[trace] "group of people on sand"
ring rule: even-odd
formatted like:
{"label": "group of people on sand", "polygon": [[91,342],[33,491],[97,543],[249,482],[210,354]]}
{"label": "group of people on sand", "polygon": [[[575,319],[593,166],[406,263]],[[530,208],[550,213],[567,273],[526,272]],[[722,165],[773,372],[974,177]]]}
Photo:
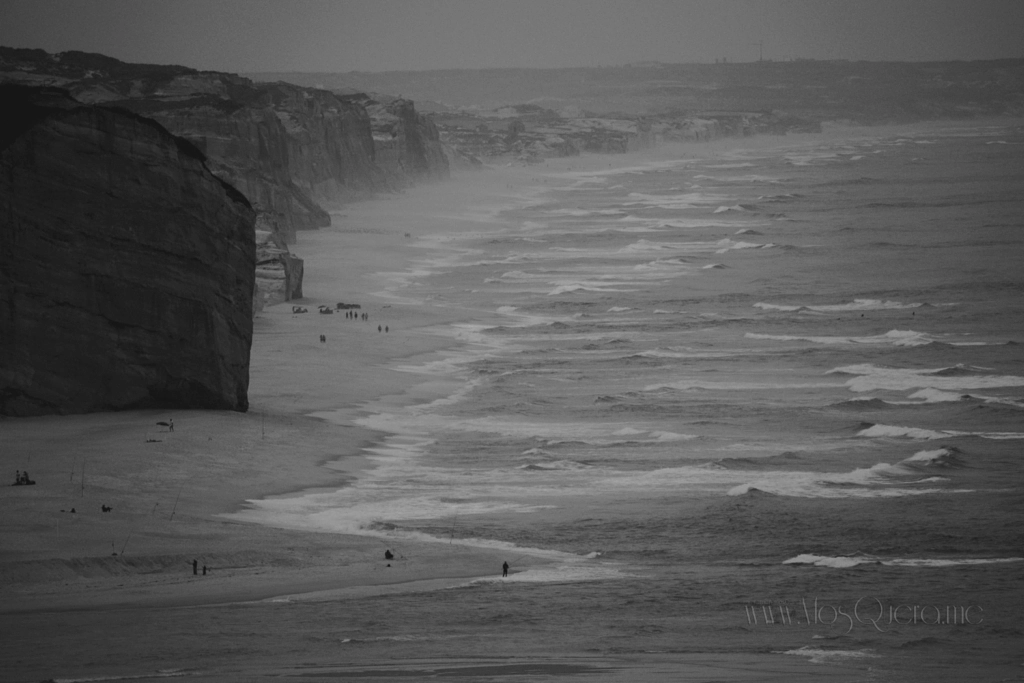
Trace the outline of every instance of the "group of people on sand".
{"label": "group of people on sand", "polygon": [[16,470],[16,477],[13,486],[28,485],[34,485],[36,482],[30,478],[27,471],[23,472],[19,470]]}

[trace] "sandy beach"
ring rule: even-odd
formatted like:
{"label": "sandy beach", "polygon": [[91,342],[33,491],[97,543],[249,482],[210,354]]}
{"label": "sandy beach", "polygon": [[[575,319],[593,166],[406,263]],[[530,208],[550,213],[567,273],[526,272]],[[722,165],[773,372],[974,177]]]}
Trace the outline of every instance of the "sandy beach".
{"label": "sandy beach", "polygon": [[[360,450],[374,441],[374,432],[308,416],[320,410],[359,412],[359,405],[372,400],[417,401],[445,391],[443,387],[419,386],[420,378],[384,368],[390,362],[432,353],[452,342],[420,330],[459,318],[460,312],[412,308],[384,291],[415,250],[407,246],[412,231],[422,234],[488,197],[500,204],[506,184],[529,172],[518,168],[486,171],[460,181],[412,189],[403,195],[366,202],[334,215],[334,227],[300,235],[296,250],[306,261],[305,299],[268,308],[256,317],[252,352],[249,412],[185,411],[143,411],[37,418],[4,418],[0,424],[7,463],[30,474],[35,487],[2,487],[0,561],[3,613],[117,604],[199,604],[268,598],[279,594],[481,576],[500,572],[501,561],[487,552],[468,552],[455,564],[425,546],[415,550],[416,562],[397,561],[388,573],[381,540],[354,536],[298,533],[221,520],[218,515],[236,510],[245,500],[310,489],[341,487],[360,470]],[[357,303],[368,321],[316,313],[318,304]],[[192,559],[209,570],[205,580],[192,576]],[[293,303],[308,307],[309,314],[292,314]]]}
{"label": "sandy beach", "polygon": [[[403,365],[423,366],[460,342],[439,330],[494,314],[443,304],[425,306],[402,293],[433,235],[485,232],[499,212],[526,207],[571,172],[600,170],[779,144],[777,139],[723,141],[621,156],[588,156],[459,172],[450,182],[420,186],[394,196],[353,204],[333,214],[332,227],[300,234],[293,250],[305,260],[304,299],[263,310],[255,319],[248,412],[148,411],[0,420],[0,440],[12,482],[15,469],[28,471],[36,486],[0,486],[0,656],[5,681],[131,679],[187,676],[189,680],[244,681],[283,676],[324,680],[372,677],[379,681],[458,676],[466,680],[519,680],[584,674],[587,680],[861,680],[866,671],[808,649],[788,658],[795,634],[743,626],[744,602],[756,599],[762,575],[781,569],[745,559],[782,553],[771,528],[853,528],[842,549],[854,554],[896,518],[917,530],[960,522],[944,500],[880,499],[870,512],[851,499],[824,508],[817,499],[760,496],[672,499],[672,512],[690,526],[693,544],[678,601],[701,600],[730,607],[689,622],[686,612],[663,615],[666,635],[680,623],[689,640],[666,649],[655,626],[609,620],[634,638],[650,633],[651,650],[592,650],[572,611],[547,615],[543,626],[564,632],[566,642],[540,647],[515,625],[540,623],[545,593],[518,592],[508,604],[495,604],[493,591],[457,604],[450,588],[500,580],[502,562],[513,560],[512,575],[558,562],[540,552],[510,558],[507,550],[460,543],[454,529],[448,543],[272,527],[238,520],[249,500],[337,490],[359,478],[370,465],[365,453],[381,444],[385,435],[356,423],[369,412],[429,403],[460,388],[447,379],[398,370]],[[386,625],[392,648],[383,662],[356,651],[351,632],[377,632]],[[853,597],[884,587],[912,595],[916,585],[895,571],[882,580],[866,574],[846,591]],[[829,577],[809,570],[794,580],[785,574],[778,585],[807,596],[829,587]],[[991,606],[1010,590],[981,576],[967,580]],[[450,644],[420,642],[424,615],[431,613]],[[358,304],[368,320],[319,313],[318,305]],[[645,598],[613,588],[604,611]],[[555,531],[574,520],[555,509],[542,521]],[[385,599],[401,593],[409,598],[392,604]],[[726,569],[724,556],[741,567]]]}
{"label": "sandy beach", "polygon": [[[395,560],[384,559],[388,544],[379,538],[278,529],[223,519],[249,499],[344,486],[362,468],[361,450],[374,442],[375,432],[345,423],[344,414],[358,415],[361,405],[370,401],[418,402],[446,394],[446,388],[384,367],[398,360],[424,356],[453,343],[423,329],[465,317],[467,312],[416,308],[402,302],[395,277],[417,253],[411,239],[462,223],[472,230],[492,212],[524,201],[515,188],[536,183],[537,169],[510,166],[465,174],[454,180],[355,205],[333,215],[333,227],[300,235],[295,249],[305,260],[304,299],[267,308],[256,317],[251,359],[250,410],[246,413],[207,411],[140,411],[0,420],[0,439],[13,483],[16,469],[28,472],[36,485],[0,487],[0,620],[4,625],[0,660],[19,663],[4,674],[6,680],[37,680],[42,676],[83,671],[83,662],[55,660],[53,636],[21,629],[22,616],[73,611],[147,610],[279,599],[333,599],[432,590],[462,584],[474,578],[501,575],[501,552],[426,543],[394,547]],[[367,321],[317,313],[317,306],[340,302],[360,304]],[[309,416],[318,411],[333,411],[332,422]],[[545,560],[522,558],[517,570]],[[310,313],[293,314],[291,306],[302,304]]]}

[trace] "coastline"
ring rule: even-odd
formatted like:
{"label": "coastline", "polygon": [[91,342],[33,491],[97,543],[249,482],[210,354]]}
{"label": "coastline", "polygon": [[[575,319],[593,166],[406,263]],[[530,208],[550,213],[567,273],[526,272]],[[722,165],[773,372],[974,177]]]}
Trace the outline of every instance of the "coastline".
{"label": "coastline", "polygon": [[[664,680],[701,675],[724,680],[760,680],[769,676],[860,680],[875,664],[873,649],[898,652],[891,665],[915,681],[924,675],[912,668],[955,641],[1008,668],[1007,640],[997,621],[975,630],[935,630],[879,635],[863,623],[851,637],[805,626],[766,629],[749,624],[746,606],[806,596],[829,604],[854,605],[859,597],[875,596],[889,604],[957,594],[985,608],[1012,597],[1004,564],[955,569],[885,567],[869,564],[841,573],[833,567],[790,563],[801,553],[860,555],[862,542],[878,528],[906,540],[906,530],[953,533],[968,527],[942,498],[917,497],[830,501],[768,494],[674,498],[669,518],[685,525],[673,584],[654,573],[581,585],[564,567],[565,554],[517,558],[518,551],[448,542],[445,521],[426,531],[446,538],[431,542],[256,524],[233,517],[252,500],[289,498],[344,488],[364,476],[393,434],[363,426],[377,413],[448,397],[462,385],[421,371],[425,365],[462,354],[473,337],[453,334],[459,325],[489,325],[495,308],[455,309],[412,300],[402,289],[405,276],[446,249],[432,234],[485,231],[499,210],[534,201],[539,193],[584,180],[578,175],[694,158],[768,147],[796,147],[849,139],[846,129],[836,135],[726,140],[619,155],[557,159],[541,165],[491,168],[336,211],[333,227],[300,235],[296,250],[307,260],[306,298],[269,308],[256,318],[249,412],[151,411],[0,420],[0,443],[18,448],[10,467],[29,471],[37,486],[3,487],[0,502],[0,651],[12,680],[187,677],[197,680],[254,680],[268,676],[433,677],[439,668],[465,676],[586,673],[610,680]],[[791,543],[763,525],[856,531],[835,544]],[[543,547],[569,547],[571,517],[552,510],[542,522],[564,533]],[[359,303],[370,321],[316,313],[317,304]],[[502,561],[533,572],[501,580]],[[608,614],[596,635],[582,617]],[[576,545],[572,552],[582,553],[607,547]],[[291,305],[303,305],[311,312],[293,315]],[[174,418],[174,433],[156,424]],[[192,575],[192,560],[210,571]],[[615,564],[614,552],[598,562]]]}
{"label": "coastline", "polygon": [[[505,187],[535,169],[489,169],[446,183],[421,186],[397,196],[362,202],[334,215],[334,227],[300,235],[298,248],[307,260],[306,297],[265,309],[255,320],[248,412],[156,410],[0,419],[0,439],[11,447],[10,467],[28,471],[37,484],[31,487],[2,486],[0,492],[0,613],[206,605],[261,600],[305,593],[371,594],[380,590],[433,590],[500,573],[502,551],[455,546],[458,556],[434,543],[402,543],[407,558],[388,567],[383,555],[386,543],[375,537],[281,529],[227,520],[222,515],[239,511],[250,500],[341,488],[366,466],[363,449],[379,442],[381,434],[351,423],[373,401],[419,402],[442,396],[450,389],[387,367],[404,359],[432,354],[460,343],[424,329],[466,318],[470,313],[413,308],[382,293],[391,273],[403,271],[418,250],[408,245],[410,229],[421,235],[457,220],[476,226],[478,218],[452,215],[484,201],[500,207],[512,199]],[[317,304],[358,303],[371,316],[367,322],[316,314]],[[327,410],[344,419],[324,420],[310,414]],[[310,314],[292,314],[292,304],[310,308]],[[192,575],[192,559],[209,573]],[[174,419],[174,432],[156,423]],[[388,334],[377,333],[378,323],[390,326]]]}
{"label": "coastline", "polygon": [[[209,567],[208,584],[240,601],[389,584],[421,585],[432,580],[456,580],[497,575],[503,550],[462,548],[458,568],[432,543],[416,543],[417,569],[383,575],[385,541],[375,537],[276,528],[227,519],[252,499],[286,497],[343,487],[368,465],[363,450],[380,443],[386,434],[353,424],[373,406],[423,403],[450,395],[454,386],[394,369],[398,363],[427,359],[464,342],[436,330],[482,313],[418,305],[401,298],[401,281],[425,252],[417,240],[444,231],[483,229],[502,210],[521,206],[577,173],[628,168],[633,162],[714,156],[734,149],[821,142],[821,134],[799,136],[727,139],[668,146],[622,155],[590,155],[552,159],[534,166],[508,165],[458,173],[450,182],[421,185],[398,195],[351,204],[333,214],[332,227],[300,234],[296,249],[306,261],[305,298],[267,308],[255,318],[248,413],[209,411],[134,411],[0,420],[0,440],[13,445],[10,466],[31,472],[37,487],[1,487],[0,513],[7,522],[0,531],[0,613],[119,605],[210,604],[215,597],[196,587],[190,561]],[[316,313],[317,305],[358,303],[369,321]],[[155,423],[175,419],[174,433]],[[305,306],[310,313],[292,314],[292,304]]]}

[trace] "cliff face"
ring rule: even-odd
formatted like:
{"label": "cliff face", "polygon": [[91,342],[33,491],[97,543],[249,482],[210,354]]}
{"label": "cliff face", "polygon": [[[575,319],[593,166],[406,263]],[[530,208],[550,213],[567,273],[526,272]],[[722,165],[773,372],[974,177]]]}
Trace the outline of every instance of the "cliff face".
{"label": "cliff face", "polygon": [[212,171],[239,190],[282,236],[285,242],[294,243],[297,231],[330,225],[330,215],[306,194],[293,180],[289,172],[289,160],[292,153],[289,138],[276,113],[269,107],[239,107],[228,101],[210,101],[205,98],[190,98],[186,103],[145,100],[116,101],[117,105],[125,107],[157,120],[173,133],[190,141],[207,156]]}
{"label": "cliff face", "polygon": [[279,235],[273,231],[262,229],[258,220],[256,232],[256,252],[255,287],[253,295],[253,311],[258,312],[267,306],[302,297],[302,282],[304,267],[303,260],[295,257],[280,240]]}
{"label": "cliff face", "polygon": [[[296,242],[296,232],[330,225],[330,216],[324,207],[333,208],[345,202],[397,189],[423,178],[448,177],[448,164],[432,124],[416,114],[411,101],[402,101],[388,114],[389,133],[377,148],[370,118],[362,100],[339,97],[327,91],[281,83],[259,84],[233,74],[198,71],[181,66],[130,64],[101,55],[77,52],[50,55],[43,51],[0,48],[0,80],[37,85],[52,85],[68,89],[77,101],[120,106],[156,120],[174,134],[189,140],[207,156],[209,169],[239,190],[255,208],[262,228],[274,233],[275,259],[286,282],[301,280],[302,260],[289,253],[286,245]],[[301,291],[300,285],[254,292],[257,303],[277,303],[290,292]],[[268,282],[259,277],[258,289]]]}
{"label": "cliff face", "polygon": [[373,138],[377,162],[396,186],[404,186],[419,180],[430,180],[445,179],[449,177],[448,157],[441,143],[438,130],[431,120],[417,113],[411,100],[397,99],[387,103],[369,102],[367,107],[372,123]]}
{"label": "cliff face", "polygon": [[333,207],[345,202],[371,196],[374,192],[390,189],[384,175],[375,163],[375,148],[370,132],[370,119],[365,109],[355,104],[343,101],[327,91],[303,88],[285,83],[255,85],[281,124],[288,140],[286,166],[293,181],[308,196],[326,206]]}
{"label": "cliff face", "polygon": [[199,150],[152,121],[120,109],[83,105],[55,93],[5,86],[0,93],[0,108],[9,122],[0,141],[0,414],[25,415],[166,406],[246,410],[255,262],[254,210],[243,196],[209,171]]}
{"label": "cliff face", "polygon": [[80,102],[116,104],[159,121],[174,134],[188,139],[207,155],[211,170],[241,190],[259,212],[269,214],[287,242],[293,242],[295,231],[329,225],[329,216],[320,205],[330,206],[392,190],[419,179],[448,176],[448,164],[432,124],[417,113],[411,100],[397,100],[381,107],[384,121],[372,120],[366,106],[376,102],[366,97],[340,97],[328,91],[283,83],[257,83],[233,74],[198,71],[180,66],[129,64],[101,55],[69,51],[52,56],[41,50],[0,49],[0,80],[65,88]]}

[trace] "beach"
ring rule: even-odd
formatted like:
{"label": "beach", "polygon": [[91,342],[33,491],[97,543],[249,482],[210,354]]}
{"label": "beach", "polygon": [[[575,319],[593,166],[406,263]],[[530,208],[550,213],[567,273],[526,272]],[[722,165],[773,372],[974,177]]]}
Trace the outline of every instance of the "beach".
{"label": "beach", "polygon": [[[621,155],[595,155],[459,172],[453,180],[354,205],[332,214],[332,227],[300,234],[294,249],[305,261],[304,299],[267,308],[255,318],[248,412],[146,411],[0,420],[5,463],[31,474],[35,486],[2,487],[0,514],[0,658],[10,681],[184,678],[213,681],[312,678],[515,680],[583,676],[588,680],[933,680],[952,670],[984,680],[1021,675],[1015,614],[1024,604],[1021,582],[1020,376],[1019,225],[1011,192],[964,188],[979,168],[1020,168],[1014,156],[982,158],[1023,140],[1017,121],[720,141]],[[926,182],[960,182],[948,205],[899,206],[869,193],[892,187],[885,169],[908,181],[907,197],[924,198]],[[948,210],[974,230],[935,236]],[[977,166],[941,171],[955,154]],[[336,307],[356,303],[365,320]]]}

